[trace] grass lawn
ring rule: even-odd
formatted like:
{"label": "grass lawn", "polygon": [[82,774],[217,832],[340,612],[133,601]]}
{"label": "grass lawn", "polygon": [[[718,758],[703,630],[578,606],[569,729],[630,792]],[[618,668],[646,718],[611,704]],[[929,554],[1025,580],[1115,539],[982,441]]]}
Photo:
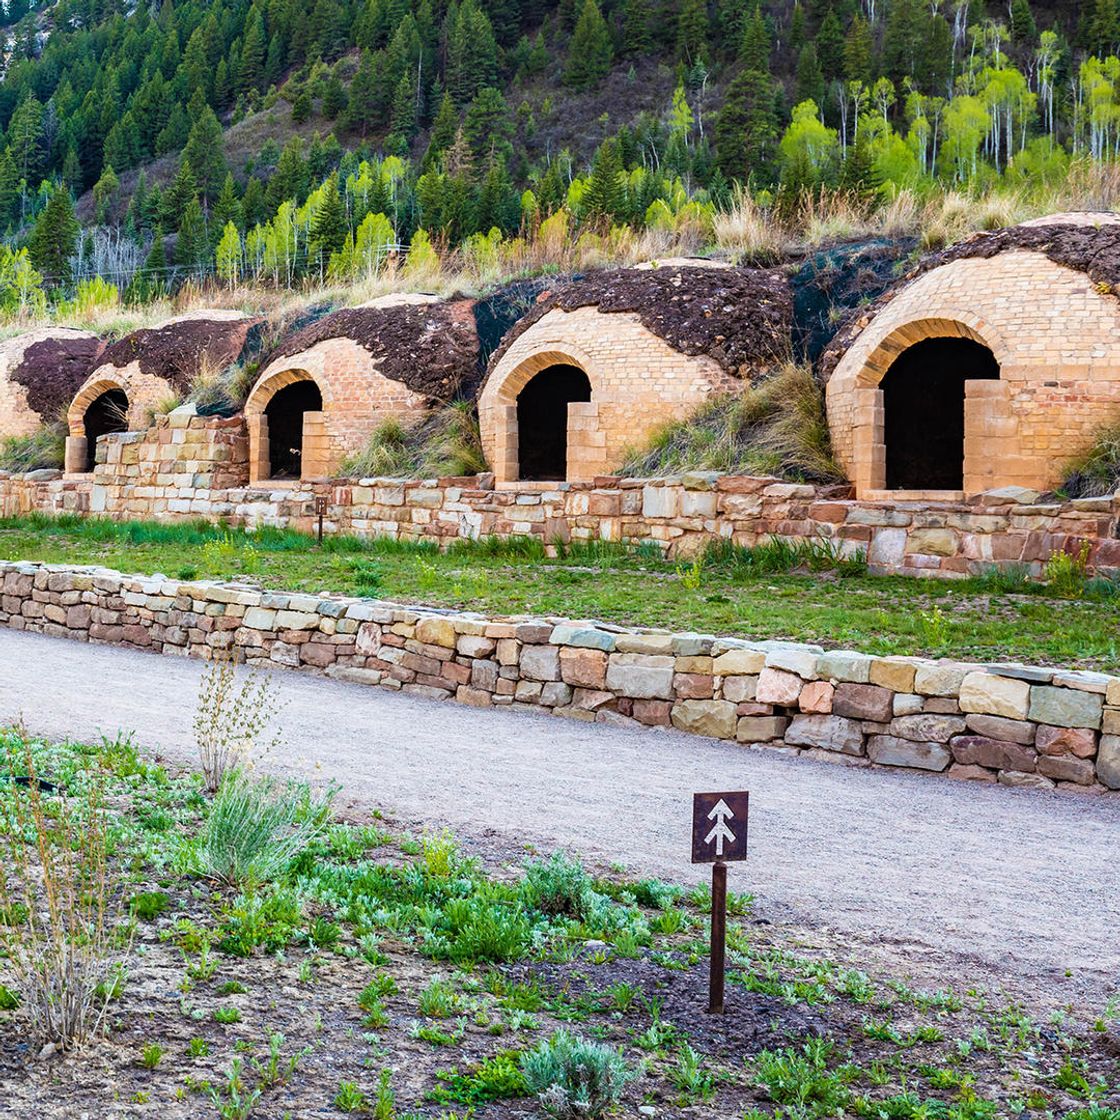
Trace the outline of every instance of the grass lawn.
{"label": "grass lawn", "polygon": [[[919,954],[905,964],[875,967],[831,929],[810,944],[798,928],[756,919],[750,896],[729,898],[727,1013],[706,1015],[709,891],[589,871],[570,858],[500,848],[501,839],[427,834],[356,811],[343,822],[317,794],[241,776],[209,795],[197,775],[167,773],[122,739],[89,745],[38,743],[11,729],[0,731],[0,852],[5,868],[0,946],[0,1092],[11,1117],[128,1116],[262,1118],[358,1115],[383,1120],[509,1120],[520,1115],[595,1120],[607,1115],[804,1120],[843,1116],[883,1120],[995,1120],[1000,1117],[1117,1120],[1116,1004],[1057,1008],[1041,983],[1025,1005],[976,983],[956,959]],[[53,1050],[36,1027],[34,964],[55,975],[40,911],[44,867],[66,914],[71,901],[93,932],[74,939],[79,959],[104,963],[100,986],[70,977],[68,991],[88,991],[102,1022],[81,1050]]]}
{"label": "grass lawn", "polygon": [[0,558],[103,565],[130,573],[161,573],[178,578],[246,578],[273,589],[338,592],[499,614],[541,614],[754,638],[794,639],[874,653],[919,654],[981,660],[1013,660],[1120,671],[1120,593],[1108,581],[1072,581],[1065,599],[1015,574],[958,581],[874,577],[819,550],[798,553],[780,546],[730,550],[693,566],[665,563],[654,550],[572,546],[563,557],[546,558],[539,543],[529,540],[462,542],[443,555],[429,545],[406,545],[390,541],[329,538],[322,550],[307,535],[273,531],[250,534],[194,524],[133,523],[32,517],[0,521]]}

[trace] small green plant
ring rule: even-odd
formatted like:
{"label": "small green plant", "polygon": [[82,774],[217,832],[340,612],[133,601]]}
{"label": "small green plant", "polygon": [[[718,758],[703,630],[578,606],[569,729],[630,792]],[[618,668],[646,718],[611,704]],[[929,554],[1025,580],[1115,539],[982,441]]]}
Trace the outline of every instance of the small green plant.
{"label": "small green plant", "polygon": [[247,988],[240,982],[233,979],[222,984],[218,989],[217,994],[221,996],[241,994],[246,994]]}
{"label": "small green plant", "polygon": [[240,1058],[234,1058],[231,1062],[225,1084],[209,1090],[210,1099],[218,1109],[220,1120],[248,1120],[261,1096],[260,1088],[247,1089],[242,1078],[243,1063]]}
{"label": "small green plant", "polygon": [[169,896],[163,892],[145,892],[132,896],[129,902],[129,909],[134,916],[141,920],[150,921],[162,914],[169,904]]}
{"label": "small green plant", "polygon": [[149,1043],[144,1045],[141,1051],[140,1063],[145,1069],[153,1070],[158,1066],[165,1052],[163,1047],[157,1043]]}
{"label": "small green plant", "polygon": [[187,1049],[187,1056],[193,1061],[210,1055],[210,1047],[206,1039],[199,1037],[194,1037],[188,1042]]}
{"label": "small green plant", "polygon": [[1076,553],[1065,550],[1053,551],[1046,562],[1044,573],[1047,586],[1052,594],[1061,599],[1079,599],[1084,597],[1088,580],[1089,564],[1091,545],[1090,541],[1082,541]]}
{"label": "small green plant", "polygon": [[836,1114],[847,1106],[851,1094],[838,1076],[829,1070],[828,1061],[832,1051],[832,1044],[826,1039],[809,1039],[798,1049],[788,1048],[776,1051],[764,1051],[757,1057],[756,1070],[759,1083],[765,1089],[775,1103],[795,1109],[798,1114],[807,1113],[819,1116]]}
{"label": "small green plant", "polygon": [[585,1040],[562,1030],[521,1056],[521,1069],[527,1089],[537,1097],[545,1111],[561,1120],[602,1117],[617,1104],[626,1085],[632,1076],[621,1053],[605,1044]]}
{"label": "small green plant", "polygon": [[334,1098],[334,1104],[340,1111],[348,1113],[365,1112],[369,1107],[369,1099],[354,1081],[340,1081],[338,1090]]}
{"label": "small green plant", "polygon": [[395,1120],[395,1095],[391,1085],[392,1071],[384,1068],[379,1075],[378,1087],[372,1110],[373,1120]]}
{"label": "small green plant", "polygon": [[214,1010],[213,1015],[216,1022],[225,1025],[235,1024],[241,1021],[241,1011],[235,1007],[219,1007]]}
{"label": "small green plant", "polygon": [[251,1063],[261,1085],[271,1087],[285,1084],[292,1076],[300,1060],[309,1053],[311,1048],[307,1047],[295,1054],[285,1057],[283,1051],[285,1036],[278,1031],[269,1035],[268,1043],[269,1048],[267,1057],[263,1061],[252,1057]]}
{"label": "small green plant", "polygon": [[591,878],[581,864],[568,858],[563,852],[555,852],[549,860],[528,863],[523,884],[523,894],[528,904],[545,914],[584,918],[596,898]]}
{"label": "small green plant", "polygon": [[694,558],[689,566],[677,565],[676,572],[682,587],[686,590],[693,591],[697,590],[703,585],[704,565],[704,557],[702,553]]}
{"label": "small green plant", "polygon": [[447,1018],[456,1012],[460,1003],[458,996],[450,982],[439,978],[434,978],[420,994],[419,1001],[419,1007],[421,1014],[431,1018]]}
{"label": "small green plant", "polygon": [[948,645],[951,631],[950,622],[938,605],[934,605],[932,609],[928,611],[922,610],[918,612],[919,628],[923,642],[932,649],[941,649]]}
{"label": "small green plant", "polygon": [[518,1063],[519,1053],[506,1051],[490,1056],[472,1069],[464,1073],[455,1068],[437,1072],[436,1076],[440,1084],[429,1095],[431,1099],[439,1103],[457,1103],[475,1105],[494,1100],[526,1096],[527,1089],[526,1081]]}
{"label": "small green plant", "polygon": [[681,1092],[683,1105],[696,1101],[709,1101],[714,1095],[714,1080],[712,1074],[704,1068],[702,1057],[686,1042],[679,1047],[677,1064],[670,1072],[670,1078]]}

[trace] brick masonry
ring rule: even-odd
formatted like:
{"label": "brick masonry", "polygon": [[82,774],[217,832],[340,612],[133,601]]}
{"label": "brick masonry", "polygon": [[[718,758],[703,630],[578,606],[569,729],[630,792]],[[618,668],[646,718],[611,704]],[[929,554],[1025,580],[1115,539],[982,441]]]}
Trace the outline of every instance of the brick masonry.
{"label": "brick masonry", "polygon": [[700,472],[673,478],[645,480],[604,476],[587,482],[497,487],[492,475],[453,479],[410,480],[390,479],[342,480],[273,487],[248,485],[249,443],[242,420],[197,417],[188,406],[158,420],[149,431],[103,436],[94,475],[73,478],[42,471],[26,476],[0,476],[0,511],[5,515],[30,512],[95,514],[115,518],[207,518],[247,527],[270,525],[312,530],[316,495],[327,496],[326,531],[413,540],[531,535],[551,545],[559,541],[654,542],[671,558],[692,556],[710,541],[727,540],[750,546],[771,538],[832,541],[843,554],[865,552],[875,571],[957,578],[995,564],[1024,564],[1037,575],[1052,552],[1075,551],[1088,540],[1092,565],[1103,572],[1120,571],[1120,501],[1117,497],[1043,503],[1036,492],[1015,488],[993,491],[963,502],[845,501],[822,489],[775,480]]}
{"label": "brick masonry", "polygon": [[823,650],[817,646],[627,629],[553,619],[495,619],[346,597],[268,592],[242,585],[127,576],[108,570],[0,561],[0,626],[205,660],[224,650],[251,664],[292,669],[477,707],[505,707],[612,725],[661,727],[861,767],[899,768],[1006,785],[1102,792],[1120,789],[1120,677],[1006,665],[989,666]]}

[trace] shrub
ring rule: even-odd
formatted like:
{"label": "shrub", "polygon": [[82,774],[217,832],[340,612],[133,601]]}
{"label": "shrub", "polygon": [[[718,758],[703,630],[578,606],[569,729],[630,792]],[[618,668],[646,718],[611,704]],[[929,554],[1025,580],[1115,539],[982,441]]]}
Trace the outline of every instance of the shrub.
{"label": "shrub", "polygon": [[1120,490],[1120,424],[1100,431],[1093,443],[1086,451],[1068,463],[1064,473],[1063,491],[1071,498],[1106,496]]}
{"label": "shrub", "polygon": [[521,1057],[521,1070],[529,1091],[537,1096],[544,1110],[561,1120],[603,1117],[619,1100],[626,1084],[632,1076],[621,1053],[606,1045],[585,1040],[562,1030]]}
{"label": "shrub", "polygon": [[592,905],[595,895],[591,878],[581,864],[571,860],[562,852],[556,852],[546,861],[539,861],[528,864],[522,890],[526,903],[544,914],[583,918]]}
{"label": "shrub", "polygon": [[63,467],[66,430],[62,424],[45,425],[32,434],[21,436],[8,436],[0,439],[0,470],[22,473],[44,468],[57,469]]}
{"label": "shrub", "polygon": [[266,752],[270,743],[261,751],[261,737],[275,717],[278,705],[275,684],[267,674],[254,670],[239,679],[232,657],[227,655],[215,657],[202,676],[194,725],[194,734],[207,789],[216,793],[228,771],[251,764],[256,754]]}
{"label": "shrub", "polygon": [[346,477],[430,477],[475,475],[487,469],[473,403],[462,401],[445,405],[410,427],[395,419],[386,420],[375,430],[363,450],[344,461],[341,470]]}
{"label": "shrub", "polygon": [[1079,599],[1085,596],[1088,574],[1091,545],[1089,541],[1083,541],[1076,554],[1064,550],[1052,552],[1045,565],[1045,577],[1048,589],[1057,597],[1065,599]]}
{"label": "shrub", "polygon": [[234,885],[250,882],[266,882],[284,874],[298,855],[327,828],[333,791],[317,800],[305,784],[289,783],[281,786],[270,779],[254,780],[243,771],[235,770],[227,774],[214,798],[196,854],[198,869],[206,876]]}
{"label": "shrub", "polygon": [[774,475],[796,481],[823,483],[843,481],[843,473],[833,459],[822,390],[810,368],[789,363],[768,378],[746,388],[739,396],[723,396],[709,401],[684,420],[666,425],[651,438],[646,448],[631,451],[619,473],[634,477],[650,477],[700,469],[734,473]]}
{"label": "shrub", "polygon": [[119,939],[116,927],[122,908],[118,877],[109,860],[110,842],[106,827],[103,778],[92,774],[81,794],[44,797],[30,744],[10,737],[7,743],[7,773],[27,776],[27,785],[12,783],[0,804],[0,910],[7,917],[0,925],[0,944],[16,982],[31,1031],[39,1041],[77,1047],[103,1028],[108,1001],[119,992],[119,981],[132,941]]}

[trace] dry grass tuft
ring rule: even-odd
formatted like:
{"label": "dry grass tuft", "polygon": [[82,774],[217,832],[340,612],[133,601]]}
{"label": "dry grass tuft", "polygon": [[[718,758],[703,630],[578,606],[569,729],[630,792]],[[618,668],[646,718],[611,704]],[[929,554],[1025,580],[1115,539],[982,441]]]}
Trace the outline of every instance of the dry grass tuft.
{"label": "dry grass tuft", "polygon": [[424,478],[473,475],[484,472],[487,466],[481,443],[473,402],[461,401],[442,406],[414,425],[406,426],[396,419],[385,420],[374,432],[364,449],[342,463],[342,474],[347,477],[397,477]]}

